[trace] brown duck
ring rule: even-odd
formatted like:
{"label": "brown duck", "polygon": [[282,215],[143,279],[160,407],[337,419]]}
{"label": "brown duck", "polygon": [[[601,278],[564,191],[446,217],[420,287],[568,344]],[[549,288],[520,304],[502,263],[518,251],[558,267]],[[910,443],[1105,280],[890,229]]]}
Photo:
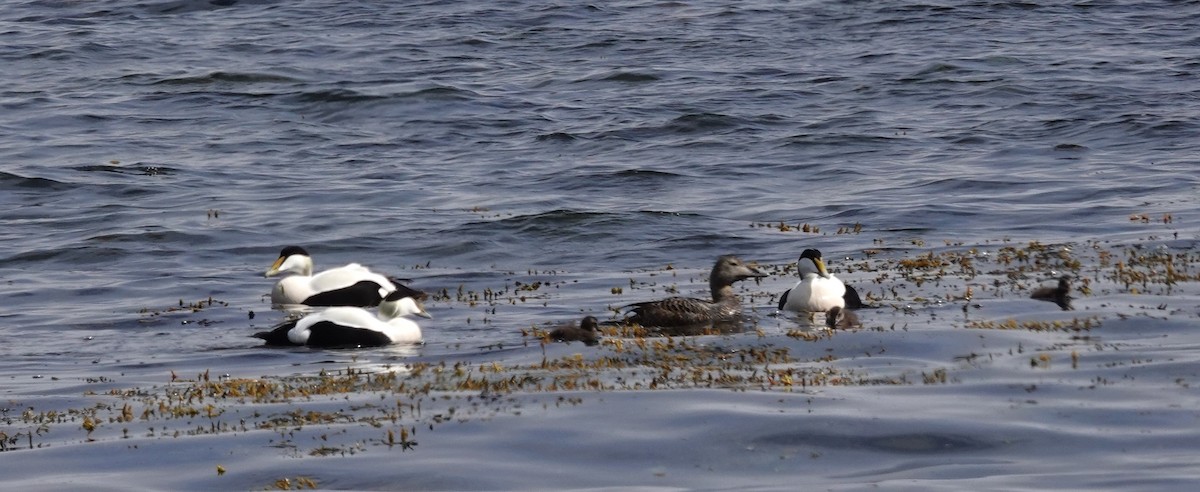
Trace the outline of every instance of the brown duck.
{"label": "brown duck", "polygon": [[862,325],[856,313],[848,309],[835,306],[829,309],[826,314],[826,323],[828,328],[833,329],[848,329],[861,327]]}
{"label": "brown duck", "polygon": [[1068,276],[1063,276],[1059,278],[1057,286],[1053,287],[1041,287],[1033,291],[1031,295],[1031,299],[1046,301],[1055,303],[1063,310],[1072,310],[1070,291],[1070,280]]}
{"label": "brown duck", "polygon": [[714,324],[740,322],[742,311],[740,301],[733,292],[732,283],[750,278],[759,278],[767,276],[759,270],[748,265],[734,255],[725,255],[718,258],[711,272],[709,280],[712,300],[681,297],[632,304],[624,307],[631,308],[626,317],[626,321],[649,327],[674,327],[705,324]]}
{"label": "brown duck", "polygon": [[546,338],[551,341],[559,341],[563,342],[580,341],[589,346],[595,345],[599,343],[600,333],[598,325],[598,320],[593,316],[586,316],[581,321],[578,326],[571,325],[558,327],[547,334]]}

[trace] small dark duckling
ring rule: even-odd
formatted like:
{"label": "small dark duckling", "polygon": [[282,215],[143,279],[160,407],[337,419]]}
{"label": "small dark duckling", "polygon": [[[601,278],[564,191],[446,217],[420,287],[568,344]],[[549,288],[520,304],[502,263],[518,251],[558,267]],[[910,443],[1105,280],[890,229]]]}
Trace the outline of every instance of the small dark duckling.
{"label": "small dark duckling", "polygon": [[576,341],[580,341],[589,346],[593,346],[599,343],[600,335],[597,318],[593,316],[586,316],[581,321],[579,326],[570,325],[558,327],[547,334],[546,339],[553,341],[567,342]]}
{"label": "small dark duckling", "polygon": [[1059,306],[1062,310],[1073,310],[1071,303],[1072,298],[1070,295],[1070,280],[1068,276],[1063,276],[1059,278],[1057,286],[1053,287],[1044,286],[1034,290],[1030,296],[1032,299],[1053,302]]}
{"label": "small dark duckling", "polygon": [[733,283],[750,278],[760,278],[768,276],[759,270],[748,265],[734,255],[725,255],[718,258],[710,274],[711,301],[693,298],[677,297],[632,304],[624,307],[631,308],[625,322],[640,324],[647,327],[675,327],[714,324],[740,323],[742,311],[740,302],[732,288]]}
{"label": "small dark duckling", "polygon": [[862,325],[856,313],[850,310],[835,306],[829,309],[826,314],[826,324],[829,329],[848,329],[861,327]]}

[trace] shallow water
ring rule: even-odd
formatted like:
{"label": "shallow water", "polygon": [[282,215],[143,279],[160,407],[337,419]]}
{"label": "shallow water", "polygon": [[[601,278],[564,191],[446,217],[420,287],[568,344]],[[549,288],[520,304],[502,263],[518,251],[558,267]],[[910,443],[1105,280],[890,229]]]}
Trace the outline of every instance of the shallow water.
{"label": "shallow water", "polygon": [[[24,489],[259,489],[308,477],[324,489],[702,488],[761,489],[1187,489],[1196,479],[1197,272],[1198,128],[1196,3],[1040,3],[620,2],[611,4],[426,2],[414,5],[182,1],[160,2],[27,1],[0,13],[0,306],[0,410],[5,484]],[[423,345],[352,351],[266,350],[248,335],[279,323],[263,273],[283,245],[308,247],[319,268],[355,261],[403,278],[433,295]],[[712,260],[728,252],[759,263],[773,276],[738,288],[754,320],[744,333],[667,339],[612,336],[600,347],[541,343],[527,333],[589,314],[611,321],[620,305],[674,295],[705,296]],[[789,264],[807,247],[821,248],[833,270],[879,307],[861,311],[864,329],[828,334],[807,321],[774,313],[775,297],[794,282]],[[179,397],[204,384],[204,376],[222,385],[244,380],[308,387],[309,395]],[[1067,273],[1082,279],[1073,312],[1027,298],[1029,290]],[[402,428],[412,432],[413,446],[395,444]]]}

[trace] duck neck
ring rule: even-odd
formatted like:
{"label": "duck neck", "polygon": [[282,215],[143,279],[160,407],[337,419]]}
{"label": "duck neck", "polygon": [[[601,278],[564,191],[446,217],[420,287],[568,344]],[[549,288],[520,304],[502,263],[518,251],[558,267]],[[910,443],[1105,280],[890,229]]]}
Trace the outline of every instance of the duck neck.
{"label": "duck neck", "polygon": [[383,301],[385,302],[380,303],[377,309],[377,318],[385,322],[395,318],[399,317],[400,306],[395,302]]}
{"label": "duck neck", "polygon": [[711,281],[710,285],[713,301],[717,303],[732,301],[733,302],[737,302],[737,298],[735,295],[731,284],[717,281]]}
{"label": "duck neck", "polygon": [[313,270],[313,263],[310,257],[297,255],[292,255],[285,259],[275,272],[281,273],[289,273],[308,277],[312,276]]}

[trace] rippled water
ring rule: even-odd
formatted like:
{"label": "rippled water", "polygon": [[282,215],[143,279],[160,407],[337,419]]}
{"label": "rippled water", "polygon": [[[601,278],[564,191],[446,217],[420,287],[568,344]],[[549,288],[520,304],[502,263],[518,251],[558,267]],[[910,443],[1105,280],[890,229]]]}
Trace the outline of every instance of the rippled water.
{"label": "rippled water", "polygon": [[[167,2],[12,2],[0,18],[0,382],[4,481],[23,488],[259,489],[302,477],[337,489],[723,488],[794,489],[1191,489],[1197,477],[1197,271],[1200,96],[1196,2],[614,2],[476,2],[372,3],[179,0]],[[321,268],[359,261],[435,294],[423,346],[354,351],[267,350],[247,336],[284,319],[270,308],[263,271],[288,244],[305,245]],[[710,262],[729,252],[769,268],[773,276],[738,290],[757,321],[743,334],[643,341],[615,336],[598,348],[538,343],[527,331],[592,314],[607,320],[624,304],[678,294],[704,296]],[[347,368],[432,384],[430,395],[374,388],[265,402],[210,397],[205,415],[172,415],[160,406],[205,372],[220,380],[344,374]],[[860,312],[865,329],[822,335],[805,321],[774,314],[775,296],[795,282],[787,266],[806,247],[821,248],[834,270],[880,306]],[[460,380],[432,380],[418,368],[444,364],[498,380],[532,373],[540,386],[479,391]],[[1028,290],[1065,272],[1089,280],[1070,312],[1027,298]],[[296,423],[292,432],[268,424],[296,412],[337,414],[339,419]],[[384,434],[413,430],[418,446],[385,445]],[[419,403],[424,411],[381,417],[384,407]],[[543,365],[576,357],[570,380]],[[921,257],[975,261],[917,267]]]}

